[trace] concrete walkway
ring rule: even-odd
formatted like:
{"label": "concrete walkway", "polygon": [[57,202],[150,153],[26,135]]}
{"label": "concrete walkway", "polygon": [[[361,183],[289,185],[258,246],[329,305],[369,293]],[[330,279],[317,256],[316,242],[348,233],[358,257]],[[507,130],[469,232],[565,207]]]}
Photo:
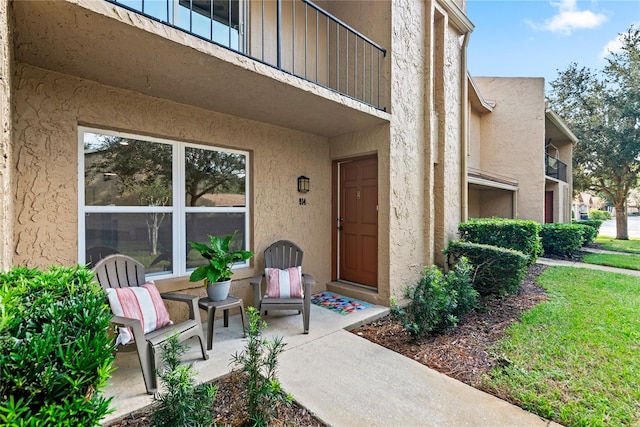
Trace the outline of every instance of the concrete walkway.
{"label": "concrete walkway", "polygon": [[[415,361],[375,344],[347,331],[388,314],[388,307],[376,306],[344,316],[312,304],[311,311],[311,329],[308,335],[302,334],[302,316],[282,311],[265,318],[269,326],[264,332],[265,337],[282,336],[287,345],[280,357],[279,377],[285,391],[291,393],[298,402],[329,425],[339,427],[379,426],[420,427],[501,426],[559,426],[497,398],[437,372]],[[113,404],[115,411],[104,420],[106,424],[152,403],[152,398],[146,394],[136,353],[119,353],[116,358],[116,370],[105,393],[114,397]],[[229,328],[222,327],[222,319],[216,320],[214,347],[209,353],[209,360],[200,360],[194,340],[185,358],[191,361],[198,374],[198,381],[209,381],[230,372],[231,355],[244,349],[247,340],[243,339],[240,318],[231,315]],[[541,258],[537,262],[546,265],[585,268],[640,276],[640,272],[578,262]]]}
{"label": "concrete walkway", "polygon": [[[265,317],[269,327],[263,332],[265,337],[283,336],[287,345],[280,357],[279,377],[285,391],[291,393],[298,402],[328,424],[334,426],[436,426],[440,427],[481,426],[541,426],[556,425],[493,396],[473,388],[347,331],[386,315],[389,308],[378,306],[344,316],[312,304],[311,311],[311,329],[308,335],[302,334],[302,316],[283,312]],[[116,359],[116,370],[105,393],[114,397],[113,404],[117,410],[103,422],[106,424],[151,403],[152,399],[145,392],[139,365],[135,353],[119,353]],[[231,356],[237,351],[242,351],[248,340],[243,339],[240,318],[231,315],[229,327],[223,328],[221,319],[216,320],[214,346],[207,361],[198,358],[198,351],[193,344],[185,356],[199,373],[198,381],[208,381],[229,373]]]}
{"label": "concrete walkway", "polygon": [[[585,263],[579,261],[565,260],[560,260],[541,257],[542,258],[538,258],[537,263],[550,266],[562,266],[591,269],[616,273],[632,275],[640,277],[640,271],[619,268]],[[596,253],[604,253],[620,255],[637,255],[639,254],[624,253],[591,248],[582,248],[581,250],[585,252]]]}

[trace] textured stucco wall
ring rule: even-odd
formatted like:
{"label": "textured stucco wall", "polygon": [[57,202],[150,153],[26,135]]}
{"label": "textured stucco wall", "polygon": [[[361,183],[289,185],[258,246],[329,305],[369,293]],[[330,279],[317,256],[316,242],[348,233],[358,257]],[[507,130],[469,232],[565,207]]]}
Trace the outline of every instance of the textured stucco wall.
{"label": "textured stucco wall", "polygon": [[390,129],[390,191],[387,196],[390,208],[389,221],[389,230],[390,286],[393,295],[400,296],[403,285],[414,283],[429,257],[425,231],[430,219],[426,214],[431,209],[429,200],[425,199],[425,186],[431,186],[431,180],[423,179],[430,169],[426,158],[426,144],[430,144],[430,138],[425,137],[425,113],[429,111],[429,107],[425,105],[425,75],[429,50],[426,44],[426,25],[429,25],[425,8],[426,3],[406,0],[392,2],[391,76],[391,101],[392,121]]}
{"label": "textured stucco wall", "polygon": [[477,111],[473,110],[469,104],[470,115],[469,116],[469,149],[467,153],[468,157],[468,167],[471,168],[480,169],[481,165],[481,139],[482,117]]}
{"label": "textured stucco wall", "polygon": [[[330,245],[329,232],[331,163],[327,138],[316,136],[178,104],[24,65],[19,63],[16,68],[15,105],[14,170],[17,176],[12,190],[15,213],[15,248],[12,263],[33,266],[56,264],[70,265],[77,263],[78,124],[112,129],[178,140],[249,150],[253,176],[251,194],[251,210],[253,221],[252,245],[256,254],[255,267],[237,274],[236,279],[247,279],[265,266],[261,253],[272,241],[283,238],[295,241],[305,249],[304,270],[315,276],[320,288],[330,279]],[[311,190],[306,196],[307,206],[299,206],[295,180],[300,174],[311,177]],[[234,281],[235,292],[248,298],[250,290],[247,280]],[[193,286],[184,277],[182,286]]]}
{"label": "textured stucco wall", "polygon": [[0,5],[0,134],[0,237],[0,270],[7,270],[11,265],[13,218],[11,191],[11,182],[12,172],[11,163],[12,159],[11,148],[12,132],[11,102],[12,98],[11,94],[12,58],[11,28],[8,11],[8,0],[1,0]]}
{"label": "textured stucco wall", "polygon": [[444,83],[445,91],[445,115],[447,124],[445,128],[444,165],[444,201],[445,205],[444,220],[444,240],[436,241],[435,250],[436,260],[439,260],[443,250],[449,240],[458,239],[457,229],[461,219],[461,188],[460,184],[461,174],[461,145],[463,141],[462,133],[460,105],[467,102],[462,96],[461,80],[467,71],[460,68],[461,61],[460,36],[459,32],[448,26],[445,33]]}
{"label": "textured stucco wall", "polygon": [[474,77],[474,81],[483,97],[496,102],[492,112],[482,117],[481,136],[481,169],[515,179],[519,185],[516,217],[544,222],[544,189],[545,185],[544,152],[545,124],[544,78],[520,78]]}
{"label": "textured stucco wall", "polygon": [[485,190],[481,191],[480,213],[480,217],[485,218],[495,217],[506,218],[513,218],[513,192],[499,189],[493,189],[491,190]]}

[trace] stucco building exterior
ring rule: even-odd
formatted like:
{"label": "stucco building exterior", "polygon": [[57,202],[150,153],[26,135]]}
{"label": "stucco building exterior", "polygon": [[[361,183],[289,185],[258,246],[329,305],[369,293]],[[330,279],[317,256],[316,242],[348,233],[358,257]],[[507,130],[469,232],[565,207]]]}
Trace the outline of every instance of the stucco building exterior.
{"label": "stucco building exterior", "polygon": [[473,77],[469,79],[469,107],[470,113],[468,163],[469,207],[468,215],[472,218],[494,217],[528,219],[542,223],[559,222],[571,222],[572,178],[572,166],[573,147],[577,142],[577,138],[555,113],[547,109],[545,104],[544,79],[540,78]]}
{"label": "stucco building exterior", "polygon": [[[0,139],[0,227],[2,231],[0,267],[87,263],[92,254],[116,249],[144,259],[161,291],[186,290],[205,294],[198,284],[188,282],[190,240],[237,230],[243,244],[257,254],[247,266],[235,270],[232,292],[250,302],[249,279],[264,269],[262,251],[275,240],[288,238],[305,249],[304,270],[316,277],[317,290],[328,289],[383,305],[417,279],[423,267],[441,261],[441,252],[467,214],[467,175],[469,120],[466,65],[467,41],[473,26],[464,13],[464,0],[390,1],[259,1],[143,2],[92,0],[21,1],[0,0],[0,110],[3,124]],[[227,180],[205,189],[202,185],[222,168],[212,158],[225,158]],[[309,177],[309,193],[297,192],[298,176]],[[531,202],[522,212],[539,218],[542,208]],[[126,153],[134,147],[141,151],[135,156]],[[545,112],[536,104],[541,123]]]}

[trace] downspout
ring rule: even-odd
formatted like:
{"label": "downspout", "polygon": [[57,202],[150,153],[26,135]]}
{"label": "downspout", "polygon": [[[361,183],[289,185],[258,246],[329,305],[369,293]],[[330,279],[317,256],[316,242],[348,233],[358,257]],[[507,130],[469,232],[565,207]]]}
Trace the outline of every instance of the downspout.
{"label": "downspout", "polygon": [[467,55],[467,49],[470,31],[462,34],[463,39],[461,61],[461,67],[462,71],[460,84],[462,97],[461,108],[461,122],[460,127],[461,131],[460,168],[461,202],[461,222],[466,222],[468,219],[468,179],[467,168],[469,136],[468,113],[469,115],[468,97]]}

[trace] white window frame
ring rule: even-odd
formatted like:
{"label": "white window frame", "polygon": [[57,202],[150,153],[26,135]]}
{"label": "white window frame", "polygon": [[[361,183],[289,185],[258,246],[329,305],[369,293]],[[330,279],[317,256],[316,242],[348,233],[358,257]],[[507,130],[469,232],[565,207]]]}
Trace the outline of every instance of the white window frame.
{"label": "white window frame", "polygon": [[[172,260],[173,272],[165,274],[153,274],[153,279],[159,279],[186,276],[195,268],[186,269],[186,213],[244,213],[245,217],[244,225],[245,247],[248,251],[250,247],[250,182],[250,159],[249,152],[210,145],[198,144],[181,141],[97,128],[78,126],[78,262],[83,265],[86,261],[86,234],[85,213],[140,213],[163,212],[172,214]],[[93,133],[165,144],[170,144],[172,148],[172,179],[173,190],[172,194],[173,206],[85,206],[85,169],[84,133]],[[185,206],[185,175],[183,170],[186,147],[240,154],[245,156],[245,207],[191,207]],[[250,266],[248,260],[243,263],[234,264],[233,269]]]}

